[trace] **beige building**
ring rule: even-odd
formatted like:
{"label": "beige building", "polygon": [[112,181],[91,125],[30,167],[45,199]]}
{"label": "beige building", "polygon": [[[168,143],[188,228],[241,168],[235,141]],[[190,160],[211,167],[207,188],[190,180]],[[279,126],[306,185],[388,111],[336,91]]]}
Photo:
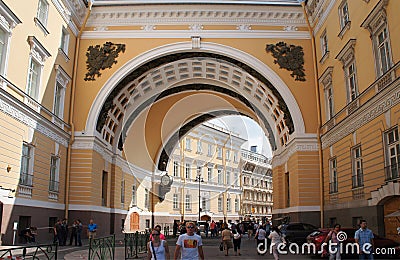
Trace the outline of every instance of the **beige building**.
{"label": "beige building", "polygon": [[272,170],[270,159],[263,155],[251,150],[241,150],[242,184],[243,191],[242,196],[242,205],[241,214],[244,220],[253,220],[265,222],[266,219],[271,220],[272,216],[273,202],[273,193]]}
{"label": "beige building", "polygon": [[[400,43],[398,8],[397,0],[308,0],[303,6],[294,0],[224,1],[164,1],[139,1],[34,0],[30,1],[0,0],[0,205],[2,242],[11,245],[14,222],[19,229],[36,225],[43,240],[52,239],[49,229],[58,218],[80,218],[85,224],[93,217],[99,226],[99,236],[119,232],[136,197],[137,207],[155,215],[159,212],[167,212],[162,203],[156,205],[158,187],[166,170],[170,174],[175,155],[172,150],[179,144],[184,148],[186,135],[209,119],[226,115],[244,115],[256,121],[268,137],[273,152],[272,165],[273,187],[273,218],[288,216],[294,221],[301,221],[323,226],[336,222],[349,227],[364,217],[375,232],[393,238],[397,219],[389,216],[400,208],[398,123],[399,119],[399,49],[394,47]],[[188,181],[187,195],[196,196],[196,182]],[[165,200],[173,200],[178,181],[174,182]],[[191,217],[195,218],[197,212],[193,201]],[[180,164],[181,183],[185,166]],[[146,205],[155,205],[152,212]],[[210,204],[210,211],[219,214]],[[130,223],[143,225],[134,219]]]}

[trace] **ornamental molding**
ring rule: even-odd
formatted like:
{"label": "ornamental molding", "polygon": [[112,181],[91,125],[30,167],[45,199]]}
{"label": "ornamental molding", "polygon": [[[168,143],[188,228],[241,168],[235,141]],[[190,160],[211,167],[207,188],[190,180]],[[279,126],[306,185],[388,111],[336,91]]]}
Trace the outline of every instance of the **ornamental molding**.
{"label": "ornamental molding", "polygon": [[348,135],[353,133],[366,124],[370,122],[390,109],[396,105],[400,103],[400,80],[398,77],[395,82],[385,88],[382,92],[377,94],[367,103],[360,109],[357,110],[343,120],[334,127],[331,130],[321,137],[322,148],[325,149],[334,144]]}
{"label": "ornamental molding", "polygon": [[386,23],[387,17],[386,10],[389,0],[383,0],[378,2],[378,3],[367,17],[363,22],[361,26],[369,31],[371,35],[374,35],[381,25]]}
{"label": "ornamental molding", "polygon": [[333,67],[331,66],[329,66],[323,73],[319,79],[320,85],[321,83],[323,87],[326,88],[331,85],[332,81]]}
{"label": "ornamental molding", "polygon": [[70,21],[71,16],[71,12],[65,6],[61,1],[62,0],[52,0],[53,3],[57,10],[60,14],[64,21],[67,23]]}
{"label": "ornamental molding", "polygon": [[70,13],[70,17],[74,22],[80,26],[83,24],[85,18],[86,12],[86,7],[84,1],[80,0],[58,0],[61,1],[65,7]]}
{"label": "ornamental molding", "polygon": [[75,139],[74,143],[72,145],[72,149],[81,150],[92,150],[96,152],[101,155],[104,160],[109,163],[113,163],[113,153],[111,152],[111,148],[105,144],[97,137],[89,136],[90,137],[84,136],[76,136]]}
{"label": "ornamental molding", "polygon": [[354,60],[355,53],[355,49],[356,39],[350,39],[345,45],[339,53],[339,54],[334,58],[342,62],[343,66],[345,67]]}
{"label": "ornamental molding", "polygon": [[279,151],[279,150],[276,151],[271,161],[272,168],[275,168],[282,165],[286,163],[294,153],[299,152],[313,152],[318,151],[319,147],[318,143],[317,136],[313,134],[309,134],[307,135],[306,135],[295,137],[286,145],[286,147]]}
{"label": "ornamental molding", "polygon": [[23,23],[18,18],[9,8],[3,1],[0,1],[0,24],[10,33],[15,27],[17,25],[21,23]]}
{"label": "ornamental molding", "polygon": [[7,97],[4,89],[0,89],[0,111],[6,114],[16,120],[51,139],[56,142],[64,146],[64,147],[68,147],[70,135],[60,128],[55,125],[39,114],[33,111],[24,104],[19,104],[15,101],[11,100],[11,98]]}
{"label": "ornamental molding", "polygon": [[156,5],[152,6],[135,6],[135,8],[131,8],[127,5],[119,6],[97,7],[92,8],[91,15],[87,23],[87,27],[106,26],[127,26],[149,24],[158,24],[167,25],[186,24],[219,25],[223,24],[240,25],[246,24],[259,25],[293,25],[306,26],[302,10],[300,6],[296,7],[280,6],[262,6],[222,5],[206,5],[202,6],[194,5],[164,5],[161,7]]}

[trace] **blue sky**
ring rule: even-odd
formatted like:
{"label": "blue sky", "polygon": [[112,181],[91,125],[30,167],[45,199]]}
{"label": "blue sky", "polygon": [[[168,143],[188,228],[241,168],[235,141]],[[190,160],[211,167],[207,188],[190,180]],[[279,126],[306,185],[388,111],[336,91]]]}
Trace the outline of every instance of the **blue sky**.
{"label": "blue sky", "polygon": [[239,134],[243,138],[249,140],[243,144],[242,148],[250,150],[250,146],[257,145],[257,152],[262,154],[270,158],[272,157],[272,153],[269,142],[260,126],[253,120],[247,117],[241,116],[226,116],[215,119],[209,121],[209,122],[225,128],[229,130]]}

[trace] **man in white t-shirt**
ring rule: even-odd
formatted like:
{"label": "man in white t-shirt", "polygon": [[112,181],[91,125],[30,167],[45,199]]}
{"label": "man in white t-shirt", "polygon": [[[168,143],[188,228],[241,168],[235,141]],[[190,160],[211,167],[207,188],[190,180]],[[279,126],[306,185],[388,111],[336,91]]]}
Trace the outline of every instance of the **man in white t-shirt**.
{"label": "man in white t-shirt", "polygon": [[202,247],[202,239],[200,235],[195,234],[195,230],[196,226],[193,222],[187,222],[186,227],[187,233],[180,235],[176,243],[175,253],[174,256],[174,260],[180,259],[185,260],[197,260],[199,259],[204,260],[204,255]]}

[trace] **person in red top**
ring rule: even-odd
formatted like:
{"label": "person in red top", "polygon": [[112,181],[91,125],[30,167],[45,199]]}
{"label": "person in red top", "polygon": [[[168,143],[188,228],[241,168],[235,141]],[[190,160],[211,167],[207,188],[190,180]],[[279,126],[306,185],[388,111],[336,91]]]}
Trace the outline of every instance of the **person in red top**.
{"label": "person in red top", "polygon": [[211,223],[210,222],[211,237],[215,237],[216,235],[216,224],[213,219]]}
{"label": "person in red top", "polygon": [[[160,239],[162,240],[166,240],[166,239],[165,235],[161,233],[161,227],[160,225],[156,225],[153,229],[155,230],[159,230],[158,231],[160,234]],[[149,238],[151,242],[152,240],[153,242],[153,238],[151,233]]]}

